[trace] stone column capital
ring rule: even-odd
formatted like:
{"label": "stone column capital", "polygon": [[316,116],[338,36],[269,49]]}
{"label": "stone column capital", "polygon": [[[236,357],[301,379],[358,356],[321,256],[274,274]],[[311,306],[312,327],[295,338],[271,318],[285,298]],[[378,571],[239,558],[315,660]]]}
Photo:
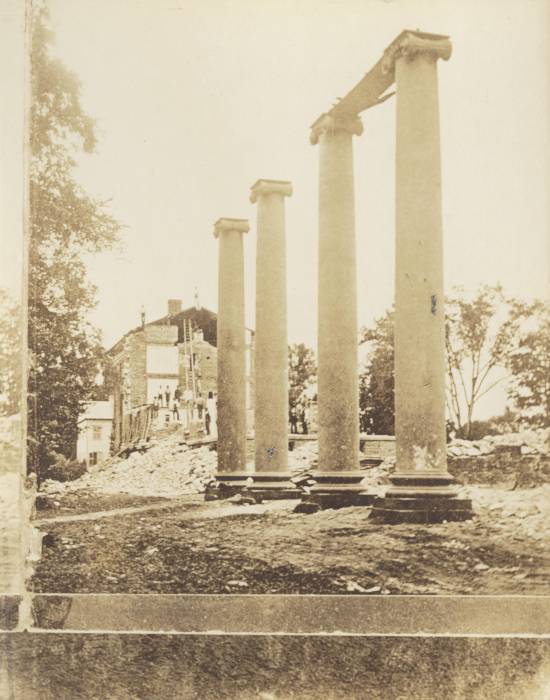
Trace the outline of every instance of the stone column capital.
{"label": "stone column capital", "polygon": [[243,219],[221,218],[214,223],[214,237],[219,238],[220,233],[231,231],[236,231],[240,233],[248,233],[250,228],[248,220]]}
{"label": "stone column capital", "polygon": [[397,37],[384,52],[382,63],[382,72],[389,75],[395,71],[395,62],[400,58],[404,57],[408,60],[413,60],[419,55],[423,55],[435,61],[440,58],[447,61],[450,57],[452,52],[452,44],[448,36],[414,32],[406,30]]}
{"label": "stone column capital", "polygon": [[320,116],[311,127],[310,141],[312,145],[316,145],[321,135],[325,133],[334,133],[342,131],[358,136],[363,133],[363,127],[361,119],[358,115],[335,115],[326,113]]}
{"label": "stone column capital", "polygon": [[291,196],[293,192],[291,181],[284,181],[264,179],[259,179],[251,186],[250,202],[255,203],[261,195],[276,194],[283,196]]}

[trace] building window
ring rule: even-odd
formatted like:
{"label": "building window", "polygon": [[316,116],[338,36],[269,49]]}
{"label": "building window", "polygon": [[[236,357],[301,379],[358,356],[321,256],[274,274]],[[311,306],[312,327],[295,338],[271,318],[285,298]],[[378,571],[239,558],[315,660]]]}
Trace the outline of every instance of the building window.
{"label": "building window", "polygon": [[96,465],[98,461],[98,453],[96,452],[93,452],[89,453],[89,464],[92,465]]}
{"label": "building window", "polygon": [[102,436],[101,426],[98,426],[94,425],[92,429],[92,439],[95,440],[100,440]]}

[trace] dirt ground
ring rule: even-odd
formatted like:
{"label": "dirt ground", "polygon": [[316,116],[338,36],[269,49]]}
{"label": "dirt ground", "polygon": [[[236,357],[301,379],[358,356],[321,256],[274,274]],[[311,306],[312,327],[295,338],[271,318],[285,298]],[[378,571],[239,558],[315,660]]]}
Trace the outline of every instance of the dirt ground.
{"label": "dirt ground", "polygon": [[[216,453],[207,446],[191,448],[175,433],[156,442],[145,454],[133,453],[126,459],[113,458],[74,482],[44,484],[36,516],[45,535],[42,556],[30,585],[37,592],[174,593],[225,593],[428,594],[548,594],[550,554],[544,547],[550,539],[550,491],[547,456],[540,452],[544,434],[502,436],[502,440],[517,442],[509,454],[498,450],[492,444],[459,442],[452,449],[465,454],[449,458],[465,497],[472,499],[476,516],[470,522],[423,525],[383,525],[370,520],[371,508],[359,507],[305,514],[292,513],[297,501],[277,501],[259,506],[236,505],[227,501],[205,502],[203,492],[216,467]],[[289,469],[296,474],[313,469],[317,459],[317,442],[306,440],[289,453]],[[390,456],[377,466],[364,469],[364,487],[374,492],[384,492],[393,463]],[[248,457],[252,459],[253,441],[247,441]]]}
{"label": "dirt ground", "polygon": [[47,531],[42,556],[30,585],[38,592],[181,593],[225,593],[474,594],[547,594],[550,577],[550,554],[546,545],[548,530],[548,485],[540,488],[510,492],[479,487],[472,491],[477,516],[468,522],[425,525],[382,525],[369,520],[370,508],[360,507],[321,511],[311,515],[291,513],[296,502],[275,502],[261,506],[238,506],[224,502],[204,503],[198,494],[195,503],[179,503],[172,508],[76,522],[51,522],[40,529]]}
{"label": "dirt ground", "polygon": [[73,514],[88,513],[127,507],[133,507],[155,503],[170,502],[168,498],[153,496],[138,496],[124,493],[116,494],[100,494],[86,489],[76,492],[70,492],[59,498],[49,498],[42,501],[38,500],[36,511],[36,518],[43,519],[55,518],[56,516]]}

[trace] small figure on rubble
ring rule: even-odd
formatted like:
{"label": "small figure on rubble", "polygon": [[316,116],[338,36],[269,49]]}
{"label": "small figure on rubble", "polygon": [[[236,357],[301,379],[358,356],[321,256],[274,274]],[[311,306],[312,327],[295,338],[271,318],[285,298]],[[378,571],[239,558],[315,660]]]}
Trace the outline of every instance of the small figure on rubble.
{"label": "small figure on rubble", "polygon": [[170,400],[171,394],[169,386],[167,384],[165,391],[166,407],[169,408],[170,404]]}
{"label": "small figure on rubble", "polygon": [[197,397],[196,405],[198,412],[198,419],[202,421],[203,412],[205,405],[204,400],[201,393],[200,395],[199,393],[198,399]]}
{"label": "small figure on rubble", "polygon": [[179,422],[180,418],[179,411],[179,400],[175,399],[174,399],[172,412],[173,414],[173,418],[174,420]]}

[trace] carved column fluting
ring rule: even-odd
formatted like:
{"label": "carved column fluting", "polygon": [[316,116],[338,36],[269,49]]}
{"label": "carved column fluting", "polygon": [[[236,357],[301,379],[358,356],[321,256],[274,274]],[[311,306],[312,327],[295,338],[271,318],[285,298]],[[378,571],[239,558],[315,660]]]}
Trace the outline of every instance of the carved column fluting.
{"label": "carved column fluting", "polygon": [[217,221],[214,228],[214,235],[219,241],[219,292],[217,330],[217,388],[218,470],[215,477],[219,481],[240,487],[246,484],[246,465],[245,328],[244,278],[243,234],[249,231],[248,220],[223,218]]}
{"label": "carved column fluting", "polygon": [[255,429],[255,465],[254,482],[251,488],[264,498],[282,497],[296,493],[288,471],[288,362],[285,215],[285,198],[292,195],[291,182],[260,179],[251,188],[250,201],[257,204],[256,290],[255,379],[254,421]]}

